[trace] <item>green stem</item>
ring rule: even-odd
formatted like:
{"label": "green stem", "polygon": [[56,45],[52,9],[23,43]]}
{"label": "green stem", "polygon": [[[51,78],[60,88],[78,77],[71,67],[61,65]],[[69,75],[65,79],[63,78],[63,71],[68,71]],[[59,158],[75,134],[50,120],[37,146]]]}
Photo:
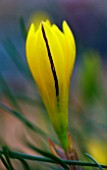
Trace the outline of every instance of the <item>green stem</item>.
{"label": "green stem", "polygon": [[[54,160],[40,156],[35,156],[31,155],[18,152],[9,151],[8,153],[10,157],[10,158],[15,159],[22,159],[20,158],[33,161],[38,161],[52,163],[56,163]],[[95,163],[92,163],[80,161],[68,160],[66,160],[62,159],[62,162],[63,160],[66,164],[70,165],[85,166],[93,167],[97,167],[99,166]],[[99,165],[103,168],[107,168],[107,165]],[[4,151],[0,150],[0,153],[3,154],[3,152]]]}
{"label": "green stem", "polygon": [[9,166],[10,170],[14,170],[14,169],[10,160],[10,158],[8,152],[8,148],[9,147],[5,146],[1,148],[3,148],[4,155],[7,162]]}
{"label": "green stem", "polygon": [[9,166],[7,162],[4,157],[3,157],[1,153],[0,154],[0,158],[3,164],[6,168],[8,170],[10,170]]}
{"label": "green stem", "polygon": [[100,170],[103,170],[102,166],[90,155],[87,153],[84,154],[90,159],[98,166]]}

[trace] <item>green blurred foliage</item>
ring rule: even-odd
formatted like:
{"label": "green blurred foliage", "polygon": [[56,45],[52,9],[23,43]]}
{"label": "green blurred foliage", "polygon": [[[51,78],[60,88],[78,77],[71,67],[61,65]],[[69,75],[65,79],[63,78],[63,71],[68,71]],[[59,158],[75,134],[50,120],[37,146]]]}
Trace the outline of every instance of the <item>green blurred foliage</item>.
{"label": "green blurred foliage", "polygon": [[[70,117],[71,119],[71,131],[72,137],[77,148],[79,154],[82,159],[87,160],[86,156],[83,154],[86,152],[90,153],[96,161],[100,161],[100,164],[104,159],[103,163],[107,164],[107,162],[105,162],[106,149],[102,149],[102,151],[100,145],[95,144],[99,139],[101,145],[107,146],[107,138],[106,134],[107,126],[107,117],[106,110],[107,112],[106,106],[107,98],[106,77],[104,76],[106,73],[105,69],[105,65],[102,62],[100,54],[98,52],[91,50],[85,49],[83,53],[82,54],[77,67],[76,78],[74,78],[74,87],[72,87],[71,94],[73,89],[73,94],[71,97],[70,104],[71,104],[70,108],[70,112],[72,113]],[[96,154],[93,154],[92,150],[94,150]],[[98,154],[101,154],[100,153],[102,154],[98,157],[97,153]],[[97,158],[101,157],[101,159]]]}
{"label": "green blurred foliage", "polygon": [[80,83],[80,90],[82,97],[84,101],[84,102],[88,103],[93,102],[93,101],[96,97],[100,97],[100,96],[102,92],[101,87],[102,89],[101,78],[102,65],[100,57],[98,53],[93,51],[87,51],[83,54],[83,58],[82,67],[80,71],[79,79]]}

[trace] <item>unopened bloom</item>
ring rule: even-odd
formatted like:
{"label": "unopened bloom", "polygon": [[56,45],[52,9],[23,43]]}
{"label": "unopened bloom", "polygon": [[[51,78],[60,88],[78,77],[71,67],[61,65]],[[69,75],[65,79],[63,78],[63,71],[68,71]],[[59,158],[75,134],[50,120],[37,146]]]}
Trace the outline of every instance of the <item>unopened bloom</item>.
{"label": "unopened bloom", "polygon": [[38,87],[40,91],[41,96],[46,107],[47,111],[49,114],[50,119],[55,130],[64,149],[66,149],[67,143],[68,120],[68,102],[69,92],[70,78],[74,64],[75,56],[75,43],[73,35],[69,27],[65,21],[63,23],[63,31],[60,31],[56,25],[52,25],[48,22],[47,21],[45,22],[41,22],[38,28],[39,29],[35,29],[35,25],[33,23],[31,26],[29,30],[27,39],[26,44],[26,51],[28,64]]}

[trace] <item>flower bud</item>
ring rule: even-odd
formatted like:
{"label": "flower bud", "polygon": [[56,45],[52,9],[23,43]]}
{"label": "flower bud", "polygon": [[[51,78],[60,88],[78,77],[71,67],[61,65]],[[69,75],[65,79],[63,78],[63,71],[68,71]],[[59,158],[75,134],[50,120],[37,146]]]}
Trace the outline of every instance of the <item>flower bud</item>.
{"label": "flower bud", "polygon": [[26,51],[27,59],[29,67],[38,87],[42,98],[50,118],[52,124],[62,145],[63,148],[66,149],[67,145],[68,120],[68,103],[70,78],[74,64],[75,56],[75,43],[72,32],[65,21],[63,23],[63,32],[60,31],[56,25],[51,25],[50,22],[46,21],[47,22],[41,22],[37,30],[34,25],[35,24],[32,24],[29,30],[26,43]]}

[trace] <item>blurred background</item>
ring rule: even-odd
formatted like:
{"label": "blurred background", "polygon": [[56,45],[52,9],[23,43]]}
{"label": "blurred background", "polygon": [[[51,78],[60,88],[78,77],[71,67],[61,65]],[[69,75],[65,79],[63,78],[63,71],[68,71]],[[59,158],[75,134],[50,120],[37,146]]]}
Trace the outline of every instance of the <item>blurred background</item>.
{"label": "blurred background", "polygon": [[[2,109],[0,109],[0,139],[1,147],[4,143],[13,149],[20,150],[27,153],[32,153],[25,145],[24,138],[30,139],[38,146],[43,149],[49,149],[47,140],[50,138],[59,143],[53,129],[49,121],[49,118],[43,104],[38,90],[29,71],[26,60],[25,47],[25,41],[26,33],[32,21],[38,22],[47,18],[51,20],[51,22],[57,24],[61,28],[62,21],[66,19],[74,34],[77,47],[77,56],[73,75],[71,81],[71,85],[69,107],[69,130],[71,134],[73,143],[77,151],[80,160],[87,160],[87,157],[83,154],[87,152],[99,162],[107,164],[107,105],[107,67],[106,69],[107,61],[107,45],[106,41],[107,37],[107,1],[103,0],[29,0],[0,0],[0,102],[19,112],[29,121],[44,131],[48,134],[46,139],[43,139],[43,135],[41,138],[41,132],[37,129],[33,132],[32,128],[30,129],[23,120],[11,113],[10,114]],[[57,169],[57,166],[53,166],[44,164],[43,168],[39,163],[31,164],[32,168],[45,169]]]}

